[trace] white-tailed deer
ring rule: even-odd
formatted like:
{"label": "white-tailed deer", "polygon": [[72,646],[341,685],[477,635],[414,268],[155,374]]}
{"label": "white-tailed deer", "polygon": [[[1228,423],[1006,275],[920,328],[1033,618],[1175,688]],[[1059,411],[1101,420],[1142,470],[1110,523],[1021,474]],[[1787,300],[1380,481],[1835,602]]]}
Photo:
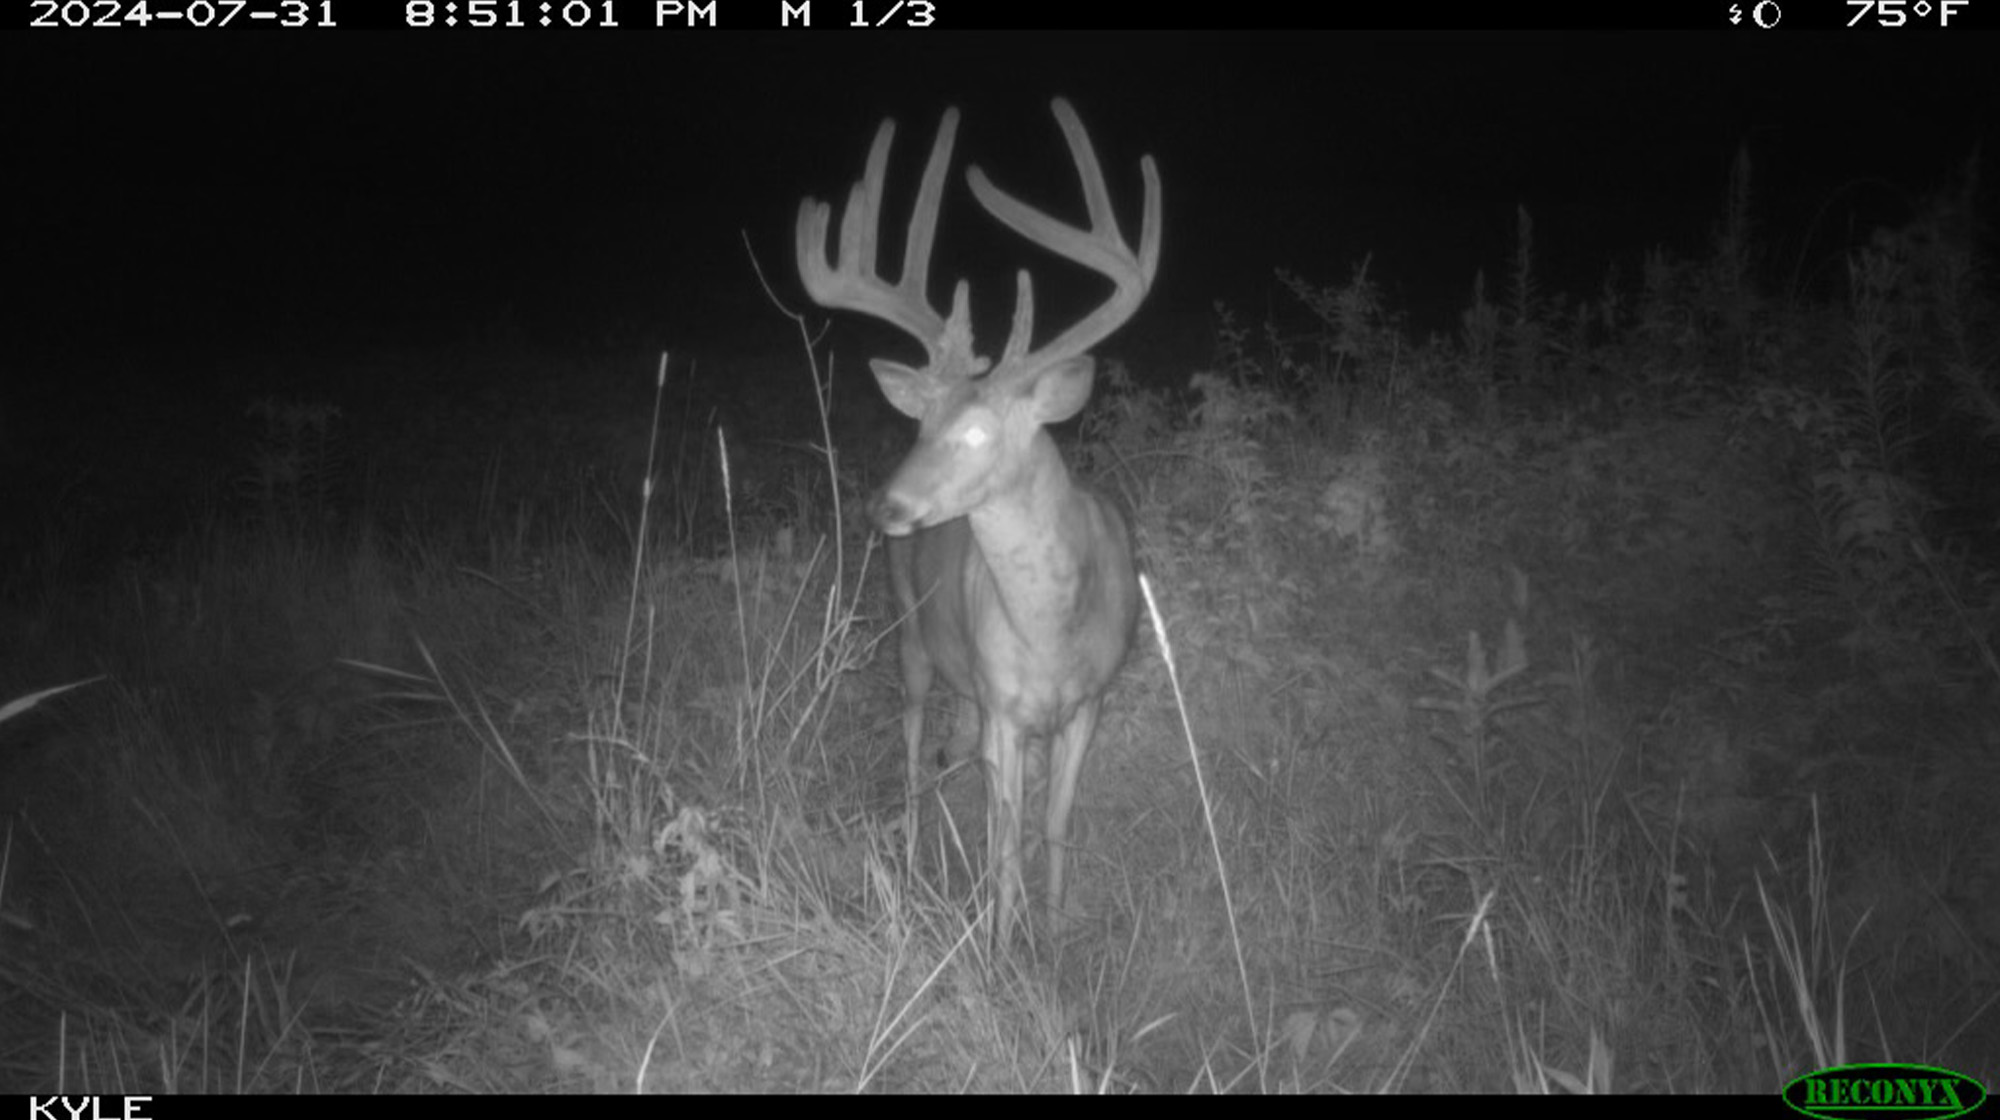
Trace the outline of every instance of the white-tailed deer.
{"label": "white-tailed deer", "polygon": [[837,264],[826,259],[830,205],[808,198],[800,204],[796,246],[799,274],[811,298],[826,308],[858,311],[892,324],[921,343],[928,359],[920,368],[878,358],[870,366],[890,404],[920,422],[918,442],[870,505],[871,518],[888,537],[891,581],[903,614],[900,649],[906,697],[903,717],[913,838],[926,698],[935,674],[978,705],[988,793],[988,863],[996,894],[996,937],[1008,938],[1025,890],[1022,875],[1023,750],[1030,740],[1050,743],[1045,824],[1048,904],[1052,922],[1062,920],[1067,828],[1081,764],[1095,728],[1104,691],[1120,665],[1133,634],[1139,600],[1129,529],[1112,504],[1073,480],[1045,426],[1075,416],[1090,395],[1095,364],[1086,352],[1132,317],[1152,284],[1160,250],[1160,183],[1150,155],[1141,160],[1145,186],[1144,218],[1137,254],[1122,236],[1089,135],[1067,100],[1052,103],[1082,183],[1090,228],[1074,228],[997,190],[977,166],[968,171],[969,186],[985,210],[1027,239],[1109,278],[1115,289],[1106,303],[1044,345],[1033,349],[1033,291],[1028,272],[1019,272],[1011,332],[996,362],[973,351],[966,281],[957,282],[949,317],[940,317],[927,293],[929,258],[958,119],[955,107],[943,115],[909,222],[901,271],[893,286],[877,271],[878,225],[894,121],[883,121],[841,218]]}

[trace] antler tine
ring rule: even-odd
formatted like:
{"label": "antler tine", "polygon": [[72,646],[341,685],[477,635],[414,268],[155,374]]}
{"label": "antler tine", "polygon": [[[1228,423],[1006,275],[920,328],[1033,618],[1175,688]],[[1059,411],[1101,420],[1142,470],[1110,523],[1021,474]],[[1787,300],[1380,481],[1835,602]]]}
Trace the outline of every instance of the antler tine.
{"label": "antler tine", "polygon": [[958,121],[958,109],[950,108],[943,116],[920,186],[907,231],[904,258],[898,281],[893,287],[881,278],[878,267],[879,223],[887,161],[895,130],[894,121],[884,120],[873,141],[863,177],[853,184],[841,221],[837,264],[828,262],[825,246],[832,213],[829,204],[809,197],[801,201],[796,230],[798,270],[809,295],[824,307],[862,312],[896,326],[922,344],[934,370],[962,335],[970,349],[966,285],[959,284],[949,322],[930,305],[927,294],[929,260]]}
{"label": "antler tine", "polygon": [[1141,158],[1145,197],[1140,246],[1136,256],[1121,232],[1095,151],[1076,112],[1066,99],[1056,98],[1052,107],[1067,141],[1083,187],[1090,226],[1087,231],[1073,227],[1000,191],[976,165],[968,171],[968,182],[982,205],[1009,228],[1058,254],[1108,277],[1116,287],[1110,299],[1048,344],[1030,353],[1033,312],[1032,284],[1025,270],[1020,274],[1013,328],[1003,353],[1003,366],[1041,368],[1086,352],[1126,322],[1137,309],[1152,284],[1159,263],[1161,214],[1160,180],[1151,155]]}

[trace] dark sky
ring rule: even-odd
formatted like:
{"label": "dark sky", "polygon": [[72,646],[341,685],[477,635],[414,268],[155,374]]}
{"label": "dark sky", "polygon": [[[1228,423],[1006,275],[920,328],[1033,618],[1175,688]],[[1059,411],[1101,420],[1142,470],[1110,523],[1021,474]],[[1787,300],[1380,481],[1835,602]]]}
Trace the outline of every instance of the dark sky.
{"label": "dark sky", "polygon": [[[1477,270],[1504,271],[1517,203],[1531,209],[1548,284],[1591,293],[1614,263],[1629,280],[1648,245],[1696,255],[1723,211],[1731,154],[1744,142],[1754,160],[1754,199],[1767,247],[1818,268],[1838,258],[1857,221],[1903,220],[1916,193],[1946,183],[1994,126],[1994,38],[1970,35],[1659,33],[1617,35],[1245,33],[644,34],[584,39],[534,33],[446,41],[409,32],[316,35],[4,36],[11,273],[31,285],[5,345],[45,355],[119,346],[187,352],[424,344],[503,329],[543,347],[646,344],[748,348],[785,326],[767,309],[745,258],[744,234],[795,301],[790,232],[800,195],[842,199],[882,115],[901,120],[886,227],[900,231],[915,174],[946,103],[965,111],[933,281],[967,272],[987,282],[1031,262],[1055,318],[1090,285],[996,229],[963,188],[963,166],[981,162],[1002,186],[1059,213],[1080,214],[1076,183],[1047,103],[1068,95],[1093,133],[1129,235],[1137,228],[1139,155],[1155,154],[1165,183],[1165,257],[1156,293],[1128,333],[1169,340],[1198,327],[1218,298],[1258,315],[1278,302],[1274,267],[1337,282],[1367,253],[1392,300],[1424,326],[1449,325]],[[982,316],[1004,315],[1011,289],[991,281],[975,289]]]}

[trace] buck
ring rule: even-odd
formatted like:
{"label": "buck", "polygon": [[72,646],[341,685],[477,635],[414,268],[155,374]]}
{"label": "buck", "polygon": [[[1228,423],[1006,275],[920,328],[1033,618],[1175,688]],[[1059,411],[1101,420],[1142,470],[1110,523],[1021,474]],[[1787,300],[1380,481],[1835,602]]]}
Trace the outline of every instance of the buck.
{"label": "buck", "polygon": [[1082,184],[1090,228],[1074,228],[998,190],[976,165],[967,172],[969,187],[985,210],[1026,239],[1110,279],[1114,290],[1105,302],[1041,347],[1033,347],[1034,305],[1031,276],[1020,270],[1011,329],[997,361],[974,352],[967,281],[957,282],[949,314],[941,317],[927,295],[929,259],[959,116],[954,107],[943,114],[910,218],[899,279],[891,286],[877,269],[878,226],[894,120],[883,121],[841,217],[837,264],[825,255],[832,209],[814,198],[802,200],[796,229],[798,270],[809,296],[824,308],[861,312],[894,326],[920,343],[927,358],[920,367],[878,358],[870,366],[889,403],[921,424],[917,442],[870,505],[870,517],[888,538],[889,578],[902,613],[900,637],[910,836],[914,848],[926,698],[936,675],[978,707],[980,750],[987,781],[987,856],[999,940],[1012,934],[1024,893],[1022,846],[1024,748],[1049,744],[1044,834],[1050,928],[1063,923],[1067,832],[1080,769],[1098,720],[1103,697],[1131,642],[1139,604],[1129,528],[1115,506],[1072,478],[1045,426],[1078,414],[1091,392],[1095,364],[1087,352],[1132,317],[1154,281],[1160,250],[1160,185],[1153,159],[1143,157],[1144,214],[1137,254],[1122,236],[1091,141],[1073,108],[1059,97],[1052,105]]}

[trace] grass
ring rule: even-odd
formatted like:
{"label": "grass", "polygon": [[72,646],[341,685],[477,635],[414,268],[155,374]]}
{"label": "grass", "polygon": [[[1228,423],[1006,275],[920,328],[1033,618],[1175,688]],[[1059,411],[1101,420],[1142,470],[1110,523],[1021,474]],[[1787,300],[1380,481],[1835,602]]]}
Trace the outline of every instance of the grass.
{"label": "grass", "polygon": [[[809,344],[811,457],[714,434],[674,401],[685,367],[661,360],[641,464],[612,486],[605,443],[533,430],[419,471],[367,472],[413,455],[359,415],[270,401],[240,451],[245,484],[150,550],[86,564],[67,497],[4,580],[13,656],[0,666],[0,782],[7,818],[0,882],[0,1087],[36,1092],[749,1091],[1772,1092],[1797,1072],[1850,1060],[1919,1060],[1994,1080],[1993,824],[1970,793],[1994,786],[1991,560],[1923,515],[1925,456],[1947,426],[1937,386],[1990,383],[1990,305],[1924,254],[1953,239],[1888,233],[1860,257],[1842,299],[1705,319],[1715,269],[1657,258],[1642,289],[1583,314],[1536,286],[1528,263],[1457,341],[1406,339],[1366,276],[1327,290],[1290,277],[1314,345],[1224,322],[1216,360],[1173,393],[1109,368],[1069,460],[1130,505],[1148,581],[1149,631],[1116,684],[1080,787],[1071,891],[1080,929],[990,945],[978,768],[944,774],[906,825],[887,599],[852,498],[885,467],[842,459],[839,411]],[[556,401],[512,423],[570,422]],[[603,422],[636,428],[629,399]]]}

